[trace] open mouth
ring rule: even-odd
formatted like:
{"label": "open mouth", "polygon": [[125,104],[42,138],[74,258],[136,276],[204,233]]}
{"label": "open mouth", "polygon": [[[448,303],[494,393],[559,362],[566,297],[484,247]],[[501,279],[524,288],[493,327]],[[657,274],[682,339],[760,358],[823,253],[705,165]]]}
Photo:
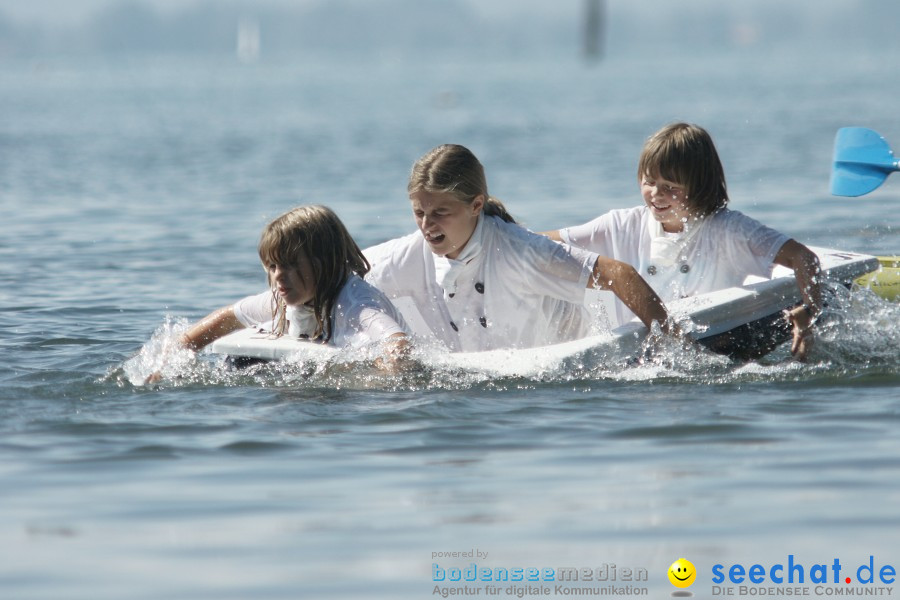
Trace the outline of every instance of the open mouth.
{"label": "open mouth", "polygon": [[432,234],[427,233],[423,234],[426,241],[430,244],[437,245],[444,241],[445,236],[444,234]]}

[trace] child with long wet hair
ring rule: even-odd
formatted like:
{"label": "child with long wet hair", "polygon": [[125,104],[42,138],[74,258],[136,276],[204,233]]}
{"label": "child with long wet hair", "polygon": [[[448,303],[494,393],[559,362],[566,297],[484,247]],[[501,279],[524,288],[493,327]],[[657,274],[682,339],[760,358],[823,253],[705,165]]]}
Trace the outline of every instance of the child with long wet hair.
{"label": "child with long wet hair", "polygon": [[[337,215],[327,207],[314,205],[295,208],[272,221],[263,230],[258,248],[259,257],[268,277],[269,289],[217,310],[193,325],[179,340],[187,349],[198,350],[232,332],[245,327],[264,328],[276,334],[307,339],[339,347],[359,348],[374,343],[384,343],[387,360],[379,364],[391,366],[396,364],[393,359],[404,356],[407,350],[406,326],[400,314],[383,294],[361,278],[369,271],[369,264]],[[154,373],[148,381],[158,381],[160,373]]]}
{"label": "child with long wet hair", "polygon": [[[820,267],[817,256],[805,246],[741,213],[727,208],[728,197],[724,170],[711,136],[701,126],[685,123],[672,123],[662,128],[645,141],[638,163],[637,176],[643,204],[634,208],[611,211],[583,225],[544,232],[552,239],[622,261],[636,268],[664,302],[741,285],[749,275],[768,278],[775,263],[793,269],[804,303],[786,314],[792,326],[792,353],[800,360],[805,359],[813,343],[812,328],[822,304],[819,282]],[[634,317],[626,307],[618,303],[617,315],[620,324]]]}
{"label": "child with long wet hair", "polygon": [[285,297],[279,294],[279,281],[275,278],[278,266],[309,265],[312,281],[303,282],[312,289],[312,300],[303,304],[311,311],[315,321],[314,331],[300,334],[327,342],[333,337],[333,310],[338,296],[352,274],[362,279],[370,269],[369,264],[356,243],[334,212],[323,206],[302,206],[286,213],[269,223],[263,231],[258,247],[259,257],[267,272],[271,291],[273,320],[272,331],[279,334],[289,333],[286,327],[289,309]]}

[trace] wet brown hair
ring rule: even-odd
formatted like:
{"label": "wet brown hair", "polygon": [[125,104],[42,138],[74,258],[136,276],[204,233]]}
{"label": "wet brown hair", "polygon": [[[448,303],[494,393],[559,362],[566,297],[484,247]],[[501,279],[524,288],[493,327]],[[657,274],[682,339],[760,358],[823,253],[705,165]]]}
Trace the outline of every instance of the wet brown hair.
{"label": "wet brown hair", "polygon": [[[336,214],[326,206],[308,205],[295,208],[272,221],[263,230],[258,247],[259,258],[267,272],[270,265],[278,265],[296,269],[304,256],[311,262],[315,289],[312,305],[318,326],[313,337],[328,341],[333,333],[333,309],[337,296],[352,272],[363,278],[371,267],[360,249]],[[273,330],[280,335],[285,332],[286,318],[286,305],[283,299],[279,298],[273,288]],[[269,273],[269,285],[275,287]]]}
{"label": "wet brown hair", "polygon": [[412,194],[419,191],[434,193],[448,193],[466,204],[471,204],[477,196],[482,195],[485,199],[483,210],[484,214],[498,217],[507,222],[516,223],[515,219],[511,216],[501,201],[489,195],[483,166],[474,154],[464,146],[453,144],[446,144],[434,148],[417,160],[412,169],[408,185],[408,193]]}
{"label": "wet brown hair", "polygon": [[651,136],[645,143],[638,164],[638,175],[639,181],[646,176],[654,177],[658,176],[685,187],[688,203],[702,216],[708,215],[727,204],[728,198],[724,170],[712,139],[708,132],[698,126],[686,123],[673,123],[664,127]]}

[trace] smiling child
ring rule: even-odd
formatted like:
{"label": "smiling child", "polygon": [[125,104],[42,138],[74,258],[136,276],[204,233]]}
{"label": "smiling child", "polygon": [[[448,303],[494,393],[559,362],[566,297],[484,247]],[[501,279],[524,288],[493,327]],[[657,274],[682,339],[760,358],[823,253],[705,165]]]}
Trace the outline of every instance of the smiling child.
{"label": "smiling child", "polygon": [[[728,198],[724,170],[711,137],[701,126],[675,122],[664,127],[645,142],[639,161],[637,175],[644,204],[630,209],[613,210],[585,224],[544,233],[552,239],[623,261],[638,270],[664,302],[740,285],[751,275],[769,278],[774,264],[793,268],[804,303],[787,314],[793,329],[792,353],[799,359],[804,359],[812,345],[812,325],[822,306],[818,277],[820,272],[818,257],[805,246],[739,212],[726,208]],[[634,316],[623,304],[617,303],[618,325],[631,320]]]}

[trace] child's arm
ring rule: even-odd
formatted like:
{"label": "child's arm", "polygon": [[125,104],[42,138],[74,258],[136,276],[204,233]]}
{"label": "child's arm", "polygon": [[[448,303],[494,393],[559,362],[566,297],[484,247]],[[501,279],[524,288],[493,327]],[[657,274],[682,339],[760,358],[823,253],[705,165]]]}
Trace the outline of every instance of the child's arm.
{"label": "child's arm", "polygon": [[[196,351],[201,349],[210,343],[234,331],[244,327],[236,317],[233,306],[227,306],[215,311],[196,323],[184,334],[178,340],[183,347]],[[162,376],[161,371],[156,371],[146,378],[145,383],[155,383],[161,380]]]}
{"label": "child's arm", "polygon": [[634,268],[626,263],[599,255],[593,269],[593,275],[588,284],[590,287],[612,291],[649,329],[653,321],[658,321],[664,332],[669,332],[669,325],[667,321],[668,314],[664,305],[658,296]]}
{"label": "child's arm", "polygon": [[822,308],[821,290],[819,281],[821,272],[820,264],[817,256],[805,246],[792,239],[786,242],[775,256],[774,263],[793,269],[803,300],[803,305],[789,311],[787,316],[792,325],[792,340],[791,352],[799,360],[804,361],[813,343],[812,327]]}
{"label": "child's arm", "polygon": [[235,316],[233,305],[229,305],[215,311],[194,324],[179,340],[183,346],[192,350],[199,350],[216,340],[245,326]]}

